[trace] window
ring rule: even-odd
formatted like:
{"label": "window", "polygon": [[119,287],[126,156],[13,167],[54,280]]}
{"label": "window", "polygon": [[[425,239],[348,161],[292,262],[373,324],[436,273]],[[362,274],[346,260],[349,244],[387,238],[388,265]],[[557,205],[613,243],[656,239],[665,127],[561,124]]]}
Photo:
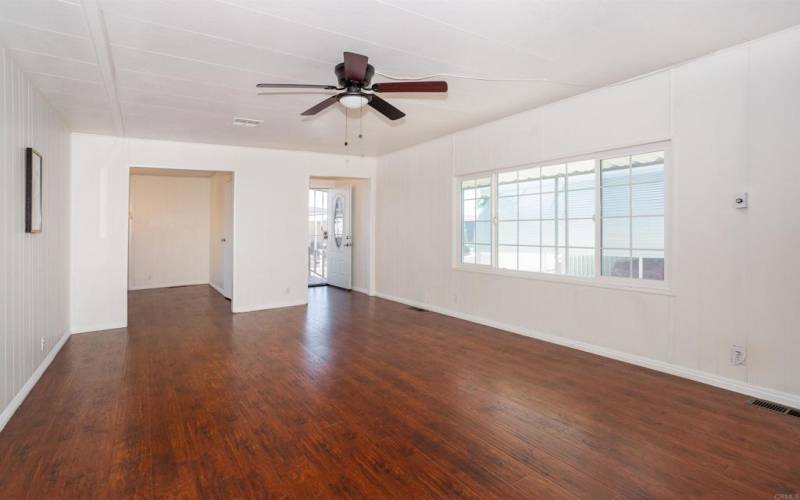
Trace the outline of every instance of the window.
{"label": "window", "polygon": [[464,179],[460,181],[461,227],[460,263],[475,264],[501,270],[564,275],[586,278],[610,277],[643,280],[664,280],[664,242],[665,210],[664,151],[642,152],[618,154],[610,158],[584,159],[502,171]]}
{"label": "window", "polygon": [[664,200],[665,196],[664,175],[664,152],[655,152],[603,160],[601,173],[602,181],[602,275],[637,279],[664,280]]}
{"label": "window", "polygon": [[481,177],[462,181],[461,186],[461,201],[462,205],[461,216],[461,262],[469,264],[492,265],[492,177]]}

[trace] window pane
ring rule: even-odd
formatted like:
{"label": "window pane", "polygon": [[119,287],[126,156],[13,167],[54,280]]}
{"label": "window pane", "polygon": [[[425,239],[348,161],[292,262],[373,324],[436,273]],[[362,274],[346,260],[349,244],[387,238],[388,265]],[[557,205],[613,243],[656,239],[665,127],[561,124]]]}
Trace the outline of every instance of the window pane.
{"label": "window pane", "polygon": [[517,196],[517,189],[518,185],[515,183],[510,184],[498,184],[498,197],[509,196]]}
{"label": "window pane", "polygon": [[632,205],[633,215],[664,215],[664,182],[653,183],[641,184],[632,186]]}
{"label": "window pane", "polygon": [[463,225],[462,239],[462,243],[475,243],[475,222],[464,222]]}
{"label": "window pane", "polygon": [[484,177],[482,178],[476,179],[475,184],[477,186],[490,186],[491,184],[491,177]]}
{"label": "window pane", "polygon": [[540,245],[540,222],[536,221],[524,221],[519,223],[519,245]]}
{"label": "window pane", "polygon": [[498,267],[505,269],[517,269],[517,246],[502,246],[502,245],[498,247]]}
{"label": "window pane", "polygon": [[543,245],[550,246],[555,246],[556,234],[556,228],[555,221],[542,221],[541,223],[542,233],[541,237]]}
{"label": "window pane", "polygon": [[631,182],[636,183],[664,181],[664,152],[656,152],[631,156]]}
{"label": "window pane", "polygon": [[606,276],[621,277],[631,277],[631,263],[630,252],[627,250],[603,250],[602,257],[602,275]]}
{"label": "window pane", "polygon": [[541,219],[555,219],[555,195],[552,193],[541,194]]}
{"label": "window pane", "polygon": [[519,195],[526,194],[538,194],[540,189],[540,183],[538,179],[536,180],[532,180],[519,183]]}
{"label": "window pane", "polygon": [[557,223],[557,246],[566,246],[566,220],[558,220]]}
{"label": "window pane", "polygon": [[572,247],[594,247],[595,231],[594,221],[591,219],[571,219],[569,222],[569,245]]}
{"label": "window pane", "polygon": [[462,198],[466,200],[467,199],[474,199],[476,196],[476,191],[473,187],[469,189],[464,189],[463,192]]}
{"label": "window pane", "polygon": [[540,175],[540,169],[537,167],[532,167],[534,168],[524,169],[518,171],[518,180],[523,181],[531,179],[538,179]]}
{"label": "window pane", "polygon": [[464,200],[463,205],[463,220],[467,221],[471,221],[475,220],[475,200]]}
{"label": "window pane", "polygon": [[517,204],[518,202],[516,197],[510,197],[506,198],[498,198],[498,218],[501,220],[517,220]]}
{"label": "window pane", "polygon": [[498,243],[501,245],[517,245],[517,222],[499,222],[498,239]]}
{"label": "window pane", "polygon": [[519,196],[519,220],[535,220],[540,218],[540,195]]}
{"label": "window pane", "polygon": [[557,218],[561,219],[566,218],[566,205],[565,201],[566,199],[565,192],[561,192],[557,193],[556,198],[556,204]]}
{"label": "window pane", "polygon": [[603,219],[602,228],[602,246],[605,248],[630,248],[630,218],[623,218]]}
{"label": "window pane", "polygon": [[552,247],[541,247],[541,272],[551,273],[555,273],[557,268],[556,265],[556,249]]}
{"label": "window pane", "polygon": [[603,187],[604,186],[617,185],[625,185],[629,183],[630,176],[629,163],[629,157],[625,157],[615,158],[601,161],[602,166],[601,177]]}
{"label": "window pane", "polygon": [[584,161],[568,163],[568,173],[569,177],[568,184],[569,184],[568,189],[573,190],[573,189],[594,188],[594,174],[595,160],[586,160]]}
{"label": "window pane", "polygon": [[483,265],[491,265],[491,245],[476,245],[476,263]]}
{"label": "window pane", "polygon": [[463,244],[462,247],[462,263],[468,263],[475,264],[475,245],[469,244]]}
{"label": "window pane", "polygon": [[569,251],[567,271],[569,275],[585,277],[592,277],[595,275],[594,266],[594,249],[584,249],[570,248]]}
{"label": "window pane", "polygon": [[628,216],[630,213],[630,187],[626,185],[603,188],[601,192],[602,202],[602,217],[623,216]]}
{"label": "window pane", "polygon": [[470,188],[475,187],[476,183],[474,179],[469,179],[471,180],[464,180],[462,183],[462,189]]}
{"label": "window pane", "polygon": [[481,198],[489,198],[491,195],[491,187],[489,186],[484,186],[476,189],[476,197]]}
{"label": "window pane", "polygon": [[566,165],[562,164],[563,165],[555,165],[543,167],[541,168],[542,188],[542,192],[552,192],[556,190],[556,185],[555,180],[559,177],[562,181],[566,174]]}
{"label": "window pane", "polygon": [[519,261],[519,270],[525,271],[540,272],[540,251],[539,247],[523,247],[519,247],[519,253],[518,257]]}
{"label": "window pane", "polygon": [[499,183],[503,183],[516,182],[517,178],[517,171],[512,171],[510,172],[505,172],[498,174],[498,181]]}
{"label": "window pane", "polygon": [[476,200],[475,199],[476,211],[476,220],[487,221],[491,220],[491,198],[481,198]]}
{"label": "window pane", "polygon": [[657,280],[664,280],[664,251],[634,251],[633,254],[635,261],[638,266],[638,275],[644,279]]}
{"label": "window pane", "polygon": [[[475,243],[491,244],[491,222],[485,221],[487,222],[482,222],[472,223],[475,224]],[[466,242],[470,242],[473,240],[463,240]],[[464,224],[470,224],[469,222]]]}
{"label": "window pane", "polygon": [[658,217],[642,217],[634,218],[632,226],[633,230],[632,247],[640,249],[656,249],[660,250],[664,248],[664,218],[660,216]]}
{"label": "window pane", "polygon": [[594,216],[594,204],[595,192],[592,188],[587,190],[571,191],[568,192],[568,214],[569,218],[589,218]]}

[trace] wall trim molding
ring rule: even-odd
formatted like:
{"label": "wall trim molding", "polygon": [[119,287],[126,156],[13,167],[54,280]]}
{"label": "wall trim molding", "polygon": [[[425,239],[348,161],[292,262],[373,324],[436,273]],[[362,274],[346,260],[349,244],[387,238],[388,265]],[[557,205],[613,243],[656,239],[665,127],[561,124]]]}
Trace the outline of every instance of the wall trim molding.
{"label": "wall trim molding", "polygon": [[70,328],[70,334],[78,334],[104,331],[120,329],[127,328],[127,322],[113,322],[102,324],[75,327]]}
{"label": "wall trim molding", "polygon": [[1,432],[23,402],[67,341],[70,336],[70,332],[66,331],[59,340],[53,347],[38,367],[7,405],[0,414],[0,430]]}
{"label": "wall trim molding", "polygon": [[217,292],[224,297],[225,297],[224,293],[221,287],[211,282],[209,282],[208,285],[209,286]]}
{"label": "wall trim molding", "polygon": [[206,285],[210,285],[209,281],[195,281],[191,282],[182,282],[164,283],[151,285],[131,286],[128,287],[128,291],[133,291],[150,289],[165,288],[187,286]]}
{"label": "wall trim molding", "polygon": [[601,356],[684,378],[716,387],[746,395],[780,403],[795,408],[800,408],[800,395],[793,394],[748,383],[707,372],[677,365],[646,357],[574,340],[561,336],[549,334],[451,310],[422,302],[394,296],[379,292],[375,296],[391,301],[428,310],[440,314],[464,320],[559,345],[587,352]]}
{"label": "wall trim molding", "polygon": [[308,300],[288,300],[286,301],[282,301],[259,305],[247,306],[240,307],[236,306],[231,308],[233,313],[243,313],[287,307],[306,305]]}
{"label": "wall trim molding", "polygon": [[351,290],[355,292],[361,293],[366,295],[370,295],[369,290],[365,288],[361,287],[352,287]]}

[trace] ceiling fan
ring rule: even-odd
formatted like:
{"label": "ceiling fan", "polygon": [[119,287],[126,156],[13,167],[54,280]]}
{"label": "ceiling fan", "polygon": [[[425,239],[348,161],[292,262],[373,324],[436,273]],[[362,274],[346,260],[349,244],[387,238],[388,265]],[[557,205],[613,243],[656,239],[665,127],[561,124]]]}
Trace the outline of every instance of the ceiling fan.
{"label": "ceiling fan", "polygon": [[257,88],[278,88],[340,90],[345,91],[328,98],[300,114],[306,116],[314,115],[338,102],[350,109],[359,109],[367,104],[391,120],[396,120],[405,116],[403,112],[374,93],[409,92],[447,92],[448,87],[446,81],[423,81],[376,83],[370,87],[371,80],[375,72],[374,67],[367,62],[369,57],[351,52],[344,52],[344,62],[337,64],[334,71],[338,81],[338,85],[285,84],[279,83],[259,83]]}

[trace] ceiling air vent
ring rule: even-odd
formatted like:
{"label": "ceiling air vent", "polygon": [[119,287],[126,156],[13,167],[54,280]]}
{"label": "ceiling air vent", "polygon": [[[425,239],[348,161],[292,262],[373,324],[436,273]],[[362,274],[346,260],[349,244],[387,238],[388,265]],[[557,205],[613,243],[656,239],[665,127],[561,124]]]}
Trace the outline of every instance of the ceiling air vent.
{"label": "ceiling air vent", "polygon": [[233,120],[233,125],[243,127],[255,127],[263,123],[263,120],[245,118],[239,117],[235,117]]}
{"label": "ceiling air vent", "polygon": [[792,408],[773,402],[765,400],[759,399],[751,399],[750,404],[771,410],[780,413],[796,417],[800,417],[800,410]]}

